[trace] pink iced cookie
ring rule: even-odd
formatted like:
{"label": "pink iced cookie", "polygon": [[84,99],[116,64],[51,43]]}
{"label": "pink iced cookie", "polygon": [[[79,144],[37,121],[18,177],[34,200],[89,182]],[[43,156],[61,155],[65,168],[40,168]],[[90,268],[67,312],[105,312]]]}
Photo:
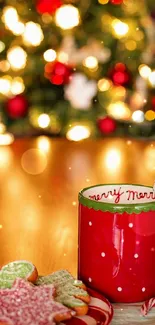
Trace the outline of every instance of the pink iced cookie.
{"label": "pink iced cookie", "polygon": [[45,285],[37,287],[34,286],[25,280],[17,278],[13,286],[11,289],[0,289],[0,325],[4,324],[7,325],[53,325],[57,322],[71,318],[73,313],[66,307],[61,304],[54,301],[55,289],[53,285]]}

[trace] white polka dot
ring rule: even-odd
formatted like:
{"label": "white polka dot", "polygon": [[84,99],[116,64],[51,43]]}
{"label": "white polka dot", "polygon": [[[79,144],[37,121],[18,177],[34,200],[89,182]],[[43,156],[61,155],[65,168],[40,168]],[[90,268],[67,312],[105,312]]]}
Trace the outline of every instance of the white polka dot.
{"label": "white polka dot", "polygon": [[136,259],[140,256],[138,254],[134,254],[134,258]]}
{"label": "white polka dot", "polygon": [[142,292],[145,292],[146,290],[146,288],[144,286],[142,289]]}
{"label": "white polka dot", "polygon": [[132,268],[129,268],[130,271],[132,271]]}
{"label": "white polka dot", "polygon": [[123,308],[119,309],[122,311],[123,311]]}
{"label": "white polka dot", "polygon": [[101,254],[102,257],[105,257],[106,254],[103,252]]}
{"label": "white polka dot", "polygon": [[89,277],[88,280],[90,282],[92,282],[92,278]]}
{"label": "white polka dot", "polygon": [[153,248],[152,246],[151,251],[154,252],[155,250],[154,246]]}
{"label": "white polka dot", "polygon": [[89,222],[89,226],[92,226],[92,222],[90,220]]}
{"label": "white polka dot", "polygon": [[129,223],[129,228],[133,228],[133,223]]}
{"label": "white polka dot", "polygon": [[121,242],[124,243],[124,239],[122,239]]}
{"label": "white polka dot", "polygon": [[119,287],[116,289],[120,292],[123,290],[121,289],[123,288]]}
{"label": "white polka dot", "polygon": [[139,245],[140,243],[140,241],[136,241],[136,244]]}

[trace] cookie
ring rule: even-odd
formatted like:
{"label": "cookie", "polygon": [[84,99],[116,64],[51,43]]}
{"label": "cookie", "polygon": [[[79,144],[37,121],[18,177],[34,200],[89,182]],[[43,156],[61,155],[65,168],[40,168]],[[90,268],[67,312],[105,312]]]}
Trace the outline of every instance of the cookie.
{"label": "cookie", "polygon": [[11,289],[0,289],[0,324],[11,325],[42,325],[44,324],[49,325],[53,325],[57,322],[63,321],[71,318],[74,313],[66,307],[59,303],[54,300],[55,293],[55,289],[53,285],[35,286],[29,282],[23,279],[15,279],[15,281]]}
{"label": "cookie", "polygon": [[87,314],[88,310],[88,304],[90,301],[90,297],[86,290],[86,288],[82,281],[76,280],[69,272],[65,270],[61,270],[46,276],[39,276],[37,282],[36,280],[36,285],[51,284],[53,284],[56,288],[56,301],[57,301],[74,310],[75,310],[77,315],[80,316]]}
{"label": "cookie", "polygon": [[33,283],[34,282],[36,281],[38,277],[38,273],[36,267],[30,262],[22,260],[18,261],[15,261],[3,266],[0,272],[0,288],[11,288],[15,279],[18,278],[23,278]]}

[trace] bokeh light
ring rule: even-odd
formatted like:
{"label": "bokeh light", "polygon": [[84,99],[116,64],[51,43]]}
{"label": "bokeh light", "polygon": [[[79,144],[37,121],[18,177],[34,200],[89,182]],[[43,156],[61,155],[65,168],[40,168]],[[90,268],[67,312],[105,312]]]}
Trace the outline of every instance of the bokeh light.
{"label": "bokeh light", "polygon": [[148,79],[152,87],[155,87],[155,70],[153,71],[152,71],[149,75]]}
{"label": "bokeh light", "polygon": [[39,46],[42,41],[43,41],[44,37],[43,32],[39,24],[35,23],[31,21],[27,23],[26,22],[25,29],[23,36],[23,40],[25,44],[26,45]]}
{"label": "bokeh light", "polygon": [[146,79],[150,76],[151,72],[151,68],[148,66],[144,64],[141,64],[138,69],[139,70],[139,74],[140,74],[142,78]]}
{"label": "bokeh light", "polygon": [[10,64],[12,69],[15,70],[19,70],[25,68],[27,60],[27,54],[23,49],[22,47],[18,46],[13,46],[15,47],[11,47],[8,51],[7,54],[7,58]]}
{"label": "bokeh light", "polygon": [[53,49],[49,49],[45,51],[43,56],[44,56],[45,61],[50,62],[54,61],[55,60],[57,55],[55,51]]}
{"label": "bokeh light", "polygon": [[145,114],[145,118],[147,121],[151,121],[155,119],[155,112],[151,110],[148,110]]}
{"label": "bokeh light", "polygon": [[133,111],[132,118],[132,119],[134,122],[141,123],[144,121],[144,112],[140,111],[142,110],[138,110],[134,112]]}
{"label": "bokeh light", "polygon": [[47,159],[45,154],[42,150],[36,149],[28,149],[22,156],[21,163],[23,170],[29,174],[35,175],[43,173],[47,165]]}
{"label": "bokeh light", "polygon": [[0,93],[7,96],[10,94],[12,79],[11,77],[6,75],[7,76],[3,76],[1,79],[0,77]]}
{"label": "bokeh light", "polygon": [[0,41],[0,53],[4,51],[5,47],[5,46],[4,42]]}
{"label": "bokeh light", "polygon": [[13,134],[9,133],[3,133],[5,134],[0,134],[0,146],[4,146],[12,144],[14,142],[14,138]]}
{"label": "bokeh light", "polygon": [[41,137],[38,137],[37,141],[37,145],[38,149],[39,149],[44,152],[48,152],[50,149],[50,141],[48,137],[44,136],[39,136]]}
{"label": "bokeh light", "polygon": [[22,93],[23,91],[24,93],[25,88],[23,79],[20,77],[15,77],[12,82],[11,86],[11,90],[12,94],[17,95]]}
{"label": "bokeh light", "polygon": [[121,38],[127,35],[127,34],[129,30],[129,26],[125,23],[117,19],[114,19],[112,23],[112,27],[113,27],[114,34],[117,38]]}
{"label": "bokeh light", "polygon": [[107,107],[107,112],[108,110],[109,115],[117,119],[121,119],[128,120],[130,118],[131,114],[129,107],[124,102],[118,101],[120,102],[112,103]]}
{"label": "bokeh light", "polygon": [[65,30],[74,28],[75,27],[79,24],[80,20],[79,12],[77,8],[72,5],[68,4],[70,5],[63,5],[58,9],[57,9],[55,17],[56,23],[59,27]]}
{"label": "bokeh light", "polygon": [[94,69],[98,67],[98,61],[96,57],[92,56],[88,56],[83,62],[84,66],[90,69]]}
{"label": "bokeh light", "polygon": [[111,149],[107,150],[107,151],[105,155],[104,161],[107,169],[113,172],[114,171],[118,169],[121,163],[121,152],[119,150],[115,149]]}
{"label": "bokeh light", "polygon": [[66,138],[69,140],[76,141],[80,141],[84,139],[89,138],[90,134],[91,134],[90,129],[86,126],[78,125],[74,125],[76,126],[71,127],[68,131],[66,135]]}
{"label": "bokeh light", "polygon": [[104,78],[102,80],[101,78],[98,82],[98,87],[99,91],[104,92],[104,91],[108,91],[112,86],[113,85],[111,80]]}
{"label": "bokeh light", "polygon": [[48,114],[41,114],[40,116],[39,114],[38,120],[38,124],[40,128],[47,128],[49,126],[50,122],[50,118]]}

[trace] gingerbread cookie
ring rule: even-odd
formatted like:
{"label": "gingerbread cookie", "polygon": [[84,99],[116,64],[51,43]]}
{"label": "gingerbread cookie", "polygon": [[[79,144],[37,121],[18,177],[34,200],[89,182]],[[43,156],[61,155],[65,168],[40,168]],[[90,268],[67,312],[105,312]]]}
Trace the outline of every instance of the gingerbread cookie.
{"label": "gingerbread cookie", "polygon": [[71,308],[76,311],[76,314],[80,316],[83,315],[87,314],[88,310],[88,304],[90,301],[90,297],[86,290],[85,286],[82,282],[75,279],[74,278],[69,272],[65,270],[61,270],[47,276],[40,276],[36,282],[36,285],[51,284],[53,284],[56,288],[56,300],[61,303],[70,308]]}
{"label": "gingerbread cookie", "polygon": [[35,282],[37,280],[38,274],[36,267],[30,262],[22,260],[20,261],[15,261],[3,266],[0,272],[0,288],[11,288],[15,279],[18,278],[23,278],[31,282]]}
{"label": "gingerbread cookie", "polygon": [[15,281],[11,289],[0,289],[0,324],[11,325],[42,325],[44,324],[49,325],[53,325],[58,322],[71,318],[74,313],[66,307],[59,303],[54,300],[55,290],[54,285],[45,285],[37,287],[27,281],[23,279],[15,279]]}

